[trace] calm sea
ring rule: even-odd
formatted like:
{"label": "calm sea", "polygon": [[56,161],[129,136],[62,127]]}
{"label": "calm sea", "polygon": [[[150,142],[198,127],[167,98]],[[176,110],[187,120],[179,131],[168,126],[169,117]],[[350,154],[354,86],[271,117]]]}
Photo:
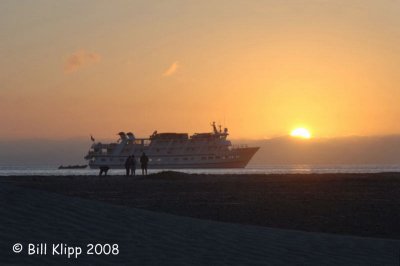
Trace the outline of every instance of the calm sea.
{"label": "calm sea", "polygon": [[[400,164],[396,165],[251,165],[243,169],[174,169],[172,170],[186,173],[209,174],[277,174],[300,173],[305,174],[310,173],[367,173],[390,172],[400,172]],[[72,169],[60,170],[55,166],[36,166],[0,166],[0,176],[4,176],[39,175],[97,175],[99,170],[87,169]],[[108,175],[124,175],[124,170],[110,170]],[[160,170],[162,169],[153,170],[149,169],[149,173],[157,173],[168,169]]]}

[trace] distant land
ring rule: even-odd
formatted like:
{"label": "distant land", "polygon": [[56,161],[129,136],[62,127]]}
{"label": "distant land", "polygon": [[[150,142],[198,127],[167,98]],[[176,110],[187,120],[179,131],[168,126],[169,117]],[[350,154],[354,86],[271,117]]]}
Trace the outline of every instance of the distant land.
{"label": "distant land", "polygon": [[[261,140],[233,140],[233,144],[248,144],[252,146],[260,146],[261,148],[252,159],[249,166],[263,165],[268,164],[274,165],[279,164],[400,164],[400,135],[389,135],[391,136],[350,137],[302,140],[284,136],[276,138]],[[5,141],[0,141],[0,166],[57,166],[63,164],[81,164],[85,162],[83,158],[91,144],[90,139],[86,138],[75,138],[63,140],[32,139]],[[110,140],[104,140],[105,143]]]}

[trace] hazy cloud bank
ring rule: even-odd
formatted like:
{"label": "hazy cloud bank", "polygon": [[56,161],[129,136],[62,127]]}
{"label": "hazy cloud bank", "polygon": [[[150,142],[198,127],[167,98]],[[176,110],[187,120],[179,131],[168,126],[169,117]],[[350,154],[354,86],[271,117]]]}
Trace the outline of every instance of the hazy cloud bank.
{"label": "hazy cloud bank", "polygon": [[[301,140],[288,137],[284,137],[265,140],[250,141],[248,140],[233,140],[233,144],[246,143],[252,146],[257,146],[261,147],[250,163],[250,165],[304,164],[400,164],[400,135],[393,136],[371,137],[350,137],[342,138]],[[55,167],[62,164],[84,164],[85,162],[83,158],[89,149],[91,142],[89,137],[66,140],[28,140],[0,141],[0,165],[52,165]],[[105,143],[109,140],[98,140]]]}
{"label": "hazy cloud bank", "polygon": [[304,140],[285,137],[248,142],[249,144],[262,147],[254,157],[251,162],[257,164],[320,164],[318,165],[332,164],[400,164],[400,135],[394,135],[392,136],[354,137],[350,137],[323,139],[316,139]]}

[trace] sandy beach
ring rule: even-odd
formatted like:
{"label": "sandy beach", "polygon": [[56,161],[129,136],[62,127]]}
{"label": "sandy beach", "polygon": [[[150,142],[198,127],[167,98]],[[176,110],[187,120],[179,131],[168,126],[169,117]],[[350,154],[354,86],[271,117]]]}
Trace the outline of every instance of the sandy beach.
{"label": "sandy beach", "polygon": [[119,205],[197,218],[236,223],[298,230],[355,235],[361,236],[400,239],[400,211],[400,173],[367,174],[257,175],[192,175],[175,172],[163,172],[155,175],[130,177],[121,176],[95,177],[80,176],[58,177],[5,177],[0,180],[18,186],[43,190],[71,196],[97,200]]}
{"label": "sandy beach", "polygon": [[1,200],[1,257],[5,263],[44,263],[54,261],[55,257],[37,256],[33,257],[11,254],[10,245],[15,242],[44,241],[66,241],[70,243],[102,242],[117,241],[123,247],[121,255],[114,257],[83,257],[73,262],[83,264],[101,262],[148,265],[160,264],[189,265],[219,264],[230,265],[260,264],[271,265],[358,265],[373,262],[377,265],[397,265],[400,257],[400,216],[399,211],[400,173],[365,174],[283,175],[192,175],[173,172],[164,172],[144,177],[140,176],[134,177],[117,176],[101,177],[93,176],[45,177],[41,176],[5,177],[0,178]]}

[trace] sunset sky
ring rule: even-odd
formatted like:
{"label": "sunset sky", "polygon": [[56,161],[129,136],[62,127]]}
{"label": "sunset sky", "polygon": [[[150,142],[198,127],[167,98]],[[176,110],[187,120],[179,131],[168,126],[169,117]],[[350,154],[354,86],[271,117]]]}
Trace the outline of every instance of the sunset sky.
{"label": "sunset sky", "polygon": [[39,138],[61,139],[92,135],[98,138],[114,138],[119,131],[132,131],[137,136],[148,136],[155,130],[191,133],[210,130],[210,122],[224,123],[229,129],[232,138],[260,139],[289,134],[296,127],[307,127],[315,137],[338,137],[352,135],[400,134],[400,0],[324,0],[236,1],[232,0],[204,1],[107,1],[1,0],[0,5],[0,139]]}

